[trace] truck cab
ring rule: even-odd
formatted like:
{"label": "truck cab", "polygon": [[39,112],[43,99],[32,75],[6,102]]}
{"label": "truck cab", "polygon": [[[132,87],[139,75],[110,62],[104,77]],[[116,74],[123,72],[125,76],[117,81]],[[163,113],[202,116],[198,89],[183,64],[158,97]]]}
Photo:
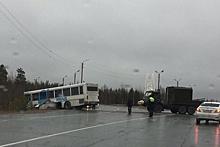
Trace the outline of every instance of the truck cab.
{"label": "truck cab", "polygon": [[160,93],[161,92],[157,91],[149,90],[151,91],[146,91],[144,94],[143,101],[144,99],[144,105],[146,106],[148,99],[149,101],[149,96],[152,95],[153,95],[153,96],[155,100],[155,112],[157,113],[161,113],[159,112],[163,111],[163,106]]}

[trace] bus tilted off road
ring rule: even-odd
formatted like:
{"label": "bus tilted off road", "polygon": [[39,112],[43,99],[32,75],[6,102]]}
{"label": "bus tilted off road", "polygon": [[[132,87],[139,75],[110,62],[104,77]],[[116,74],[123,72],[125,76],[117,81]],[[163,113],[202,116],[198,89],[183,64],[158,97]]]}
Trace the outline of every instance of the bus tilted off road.
{"label": "bus tilted off road", "polygon": [[78,109],[82,109],[84,107],[91,107],[95,110],[96,105],[99,105],[99,98],[98,100],[99,95],[98,84],[92,83],[78,83],[80,84],[69,85],[56,87],[29,91],[24,92],[25,97],[27,98],[31,107],[38,107],[47,102],[56,104],[56,108],[61,108],[70,109],[74,107]]}

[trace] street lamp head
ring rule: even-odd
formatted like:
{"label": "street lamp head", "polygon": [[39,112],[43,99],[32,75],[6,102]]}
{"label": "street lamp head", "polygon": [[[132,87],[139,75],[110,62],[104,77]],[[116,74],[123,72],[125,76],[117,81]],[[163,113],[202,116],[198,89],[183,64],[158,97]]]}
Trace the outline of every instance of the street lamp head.
{"label": "street lamp head", "polygon": [[174,80],[179,82],[181,79],[178,80],[174,79]]}
{"label": "street lamp head", "polygon": [[160,73],[158,71],[154,71],[159,74],[165,71],[163,69]]}
{"label": "street lamp head", "polygon": [[82,62],[83,63],[89,60],[90,59],[87,59]]}
{"label": "street lamp head", "polygon": [[74,74],[75,74],[81,70],[77,70]]}

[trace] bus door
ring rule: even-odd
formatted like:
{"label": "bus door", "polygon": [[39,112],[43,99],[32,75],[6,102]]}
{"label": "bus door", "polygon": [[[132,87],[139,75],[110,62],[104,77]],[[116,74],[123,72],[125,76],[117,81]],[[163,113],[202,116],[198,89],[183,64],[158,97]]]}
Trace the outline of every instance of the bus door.
{"label": "bus door", "polygon": [[40,92],[38,104],[41,104],[45,102],[48,98],[48,91],[47,90],[43,90]]}

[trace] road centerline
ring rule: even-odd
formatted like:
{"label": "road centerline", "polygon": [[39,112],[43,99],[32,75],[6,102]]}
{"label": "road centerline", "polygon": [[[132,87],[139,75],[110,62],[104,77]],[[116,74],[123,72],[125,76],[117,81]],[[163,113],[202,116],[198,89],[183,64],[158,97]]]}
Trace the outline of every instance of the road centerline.
{"label": "road centerline", "polygon": [[47,135],[39,137],[34,138],[21,141],[10,143],[2,145],[0,145],[0,147],[5,147],[15,145],[29,142],[38,140],[52,137],[61,135],[66,134],[67,134],[80,131],[91,129],[105,126],[117,124],[127,122],[142,120],[146,119],[145,117],[143,118],[139,118],[127,120],[117,121],[104,124],[101,124],[88,127],[81,128],[68,131],[66,131],[58,133]]}

